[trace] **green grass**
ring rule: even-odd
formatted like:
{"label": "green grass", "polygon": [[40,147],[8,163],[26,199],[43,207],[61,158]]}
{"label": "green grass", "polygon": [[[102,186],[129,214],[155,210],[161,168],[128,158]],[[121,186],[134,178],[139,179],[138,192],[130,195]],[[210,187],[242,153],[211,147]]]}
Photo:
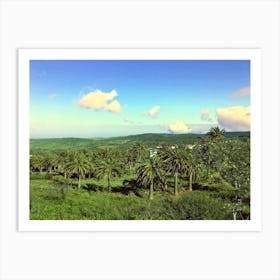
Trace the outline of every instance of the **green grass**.
{"label": "green grass", "polygon": [[[100,183],[104,186],[104,190],[88,191],[84,189],[78,190],[71,187],[63,187],[63,185],[56,184],[53,180],[38,179],[30,180],[30,219],[35,220],[182,220],[186,219],[193,220],[225,220],[232,219],[232,212],[229,201],[213,196],[207,191],[203,191],[199,190],[191,192],[187,191],[182,188],[178,196],[174,197],[172,193],[172,188],[169,193],[164,193],[159,190],[155,192],[153,201],[148,201],[148,190],[138,190],[138,194],[134,192],[134,188],[127,192],[121,192],[123,178],[113,181],[113,186],[112,193],[107,193],[105,187],[105,181]],[[129,189],[129,186],[123,186],[124,190]]]}

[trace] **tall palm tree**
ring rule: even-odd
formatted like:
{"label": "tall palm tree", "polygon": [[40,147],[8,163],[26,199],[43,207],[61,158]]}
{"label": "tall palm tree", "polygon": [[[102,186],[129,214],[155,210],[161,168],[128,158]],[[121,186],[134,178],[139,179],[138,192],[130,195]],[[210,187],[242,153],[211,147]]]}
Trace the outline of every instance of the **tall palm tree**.
{"label": "tall palm tree", "polygon": [[55,158],[53,154],[49,154],[49,153],[45,155],[44,161],[44,165],[48,172],[51,173],[52,173],[52,171],[55,165]]}
{"label": "tall palm tree", "polygon": [[225,139],[225,131],[223,128],[222,130],[218,127],[212,127],[206,135],[207,136],[202,139],[201,144],[196,147],[198,153],[200,153],[200,157],[203,158],[207,171],[207,179],[208,183],[210,182],[211,172],[212,167],[215,155],[215,146],[220,143]]}
{"label": "tall palm tree", "polygon": [[111,182],[111,178],[119,176],[121,174],[121,170],[119,164],[119,162],[117,162],[116,157],[112,152],[111,150],[107,150],[104,159],[99,161],[94,171],[96,177],[100,179],[105,178],[107,179],[108,192],[111,192],[112,187]]}
{"label": "tall palm tree", "polygon": [[69,150],[65,150],[58,153],[58,161],[57,163],[58,171],[63,174],[65,180],[67,177],[67,165],[70,161],[71,154]]}
{"label": "tall palm tree", "polygon": [[145,187],[149,187],[149,199],[152,200],[153,200],[154,182],[155,179],[157,175],[157,172],[154,160],[151,157],[149,160],[139,165],[139,166],[137,169],[137,175],[138,173],[137,179],[137,183]]}
{"label": "tall palm tree", "polygon": [[169,154],[169,151],[170,147],[166,145],[162,145],[157,151],[156,158],[157,156],[157,169],[159,180],[162,186],[163,191],[167,191],[168,187],[168,185],[167,181],[170,170],[169,166],[167,165],[165,161]]}
{"label": "tall palm tree", "polygon": [[192,186],[193,180],[196,176],[197,175],[197,171],[199,167],[198,159],[197,158],[193,151],[190,150],[186,152],[186,170],[188,174],[189,182],[189,191],[192,191]]}
{"label": "tall palm tree", "polygon": [[166,150],[163,156],[164,163],[166,164],[169,171],[173,174],[174,178],[174,194],[178,196],[178,176],[185,171],[186,165],[184,154],[182,147],[173,147],[175,148],[170,148]]}
{"label": "tall palm tree", "polygon": [[83,153],[74,153],[70,158],[70,160],[68,164],[66,164],[66,169],[69,173],[70,174],[77,174],[78,178],[78,189],[82,188],[81,187],[81,179],[84,178],[86,173],[91,169],[91,165],[87,158],[85,157]]}

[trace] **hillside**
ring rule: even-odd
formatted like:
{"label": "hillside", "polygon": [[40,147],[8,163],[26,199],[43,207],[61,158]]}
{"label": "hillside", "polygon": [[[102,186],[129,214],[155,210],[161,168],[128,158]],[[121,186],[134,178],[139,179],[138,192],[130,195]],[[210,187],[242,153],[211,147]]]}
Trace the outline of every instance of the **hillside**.
{"label": "hillside", "polygon": [[[125,136],[106,138],[58,138],[36,139],[30,139],[30,150],[55,151],[69,149],[75,150],[82,149],[92,149],[98,147],[116,147],[120,148],[131,145],[136,142],[143,142],[144,146],[151,147],[156,146],[162,144],[167,144],[171,145],[180,144],[193,144],[204,137],[206,137],[202,134],[158,134],[148,133],[150,134],[145,134]],[[230,138],[237,137],[241,137],[250,138],[250,132],[227,132],[225,136]]]}

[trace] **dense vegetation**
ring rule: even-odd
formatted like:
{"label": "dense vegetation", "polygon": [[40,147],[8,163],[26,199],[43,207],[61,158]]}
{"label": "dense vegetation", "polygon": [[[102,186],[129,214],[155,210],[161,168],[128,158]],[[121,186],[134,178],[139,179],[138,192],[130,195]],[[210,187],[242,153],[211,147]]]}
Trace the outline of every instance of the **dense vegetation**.
{"label": "dense vegetation", "polygon": [[196,220],[206,219],[211,220],[250,219],[250,133],[228,133],[216,127],[210,130],[206,135],[182,135],[150,134],[104,139],[82,139],[74,138],[52,139],[31,139],[30,160],[30,219],[91,219],[110,220],[153,219],[160,220],[164,219],[181,220],[187,219]]}

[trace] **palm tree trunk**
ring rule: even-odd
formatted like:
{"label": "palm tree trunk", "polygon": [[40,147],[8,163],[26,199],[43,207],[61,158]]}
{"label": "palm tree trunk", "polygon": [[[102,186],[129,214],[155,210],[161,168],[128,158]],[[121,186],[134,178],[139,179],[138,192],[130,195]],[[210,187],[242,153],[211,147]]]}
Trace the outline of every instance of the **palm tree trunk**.
{"label": "palm tree trunk", "polygon": [[153,200],[153,180],[151,180],[150,188],[149,193],[149,200]]}
{"label": "palm tree trunk", "polygon": [[111,185],[110,178],[110,174],[108,174],[108,179],[107,177],[108,181],[108,191],[110,194],[111,190]]}
{"label": "palm tree trunk", "polygon": [[207,171],[208,183],[210,183],[210,155],[208,155],[208,162]]}
{"label": "palm tree trunk", "polygon": [[178,193],[178,172],[175,172],[174,177],[174,193],[177,197]]}
{"label": "palm tree trunk", "polygon": [[190,172],[189,179],[189,191],[192,191],[192,180],[193,174],[194,173]]}
{"label": "palm tree trunk", "polygon": [[81,175],[79,173],[78,180],[78,189],[82,188],[81,187]]}

